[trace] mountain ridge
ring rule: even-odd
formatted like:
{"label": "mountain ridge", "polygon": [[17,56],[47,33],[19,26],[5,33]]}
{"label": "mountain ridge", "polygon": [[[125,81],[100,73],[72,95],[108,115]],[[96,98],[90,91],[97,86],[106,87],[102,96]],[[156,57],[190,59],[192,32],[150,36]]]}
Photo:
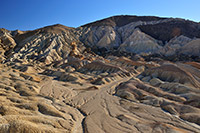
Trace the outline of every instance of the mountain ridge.
{"label": "mountain ridge", "polygon": [[[196,38],[200,38],[200,24],[191,21],[178,18],[163,18],[152,16],[140,16],[122,15],[120,16],[114,16],[83,25],[77,28],[69,27],[59,24],[52,25],[29,31],[20,31],[18,30],[14,31],[10,31],[5,29],[1,29],[2,34],[7,34],[15,41],[11,48],[7,48],[5,53],[9,55],[11,49],[15,51],[20,49],[24,46],[23,42],[28,38],[31,38],[35,36],[40,36],[44,34],[54,36],[64,36],[68,38],[75,39],[74,41],[80,42],[87,47],[91,47],[93,49],[105,48],[108,51],[112,52],[117,50],[119,53],[121,48],[126,50],[122,51],[133,54],[143,53],[142,49],[139,51],[134,51],[137,50],[133,47],[128,47],[134,40],[134,36],[138,36],[140,39],[140,35],[137,35],[132,35],[135,29],[139,29],[144,36],[148,36],[153,38],[159,46],[162,52],[155,52],[148,43],[150,49],[147,48],[146,51],[151,54],[157,53],[166,56],[176,56],[178,49],[170,45],[167,47],[170,47],[166,49],[164,46],[174,38],[179,36],[183,36],[187,37],[191,39],[191,41]],[[138,47],[142,47],[144,42],[141,40],[137,42]],[[166,50],[172,48],[174,52],[168,54]],[[73,40],[70,41],[65,39],[66,43],[70,44]],[[101,50],[97,50],[102,54],[103,54]],[[187,51],[186,56],[190,55]],[[185,54],[184,52],[180,52],[178,53]]]}
{"label": "mountain ridge", "polygon": [[[200,20],[199,22],[189,19],[187,19],[179,17],[167,17],[161,16],[163,17],[158,16],[144,15],[113,15],[115,16],[111,16],[100,19],[95,20],[91,22],[81,25],[77,27],[73,27],[73,26],[69,28],[76,28],[81,27],[95,23],[100,23],[100,22],[114,18],[126,17],[130,17],[137,18],[135,17],[142,18],[147,18],[147,20],[149,16],[149,18],[160,19],[175,19],[188,21],[200,24]],[[36,28],[31,30],[22,30],[25,31],[31,31],[39,29],[46,27],[57,25],[61,25],[65,26],[64,24],[58,23],[54,23],[56,24],[52,24],[45,26],[41,26],[40,28]],[[23,31],[19,29],[15,29],[17,30],[7,30],[10,31],[14,31],[18,30]],[[0,29],[6,29],[3,27],[1,28]],[[126,24],[128,24],[127,22]]]}

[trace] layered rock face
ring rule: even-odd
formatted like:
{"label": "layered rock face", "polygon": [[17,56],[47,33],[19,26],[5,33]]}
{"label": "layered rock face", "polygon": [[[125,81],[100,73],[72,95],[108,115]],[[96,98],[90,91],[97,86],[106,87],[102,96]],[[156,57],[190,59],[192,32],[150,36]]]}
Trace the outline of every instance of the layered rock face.
{"label": "layered rock face", "polygon": [[[160,54],[163,56],[178,56],[182,55],[191,56],[188,52],[182,52],[181,48],[192,40],[196,40],[196,38],[200,38],[200,27],[199,23],[194,22],[182,19],[164,18],[151,17],[121,16],[116,16],[98,21],[79,27],[78,30],[81,34],[80,39],[83,43],[93,47],[105,48],[111,52],[115,49],[119,51],[123,50],[123,52],[141,54],[145,53],[154,54]],[[188,48],[191,49],[193,48]]]}
{"label": "layered rock face", "polygon": [[121,44],[119,48],[121,51],[133,53],[139,54],[142,53],[150,53],[150,54],[154,53],[160,49],[161,49],[161,46],[158,45],[156,40],[145,34],[140,31],[141,30],[136,29],[129,37],[130,38],[127,38],[123,44]]}
{"label": "layered rock face", "polygon": [[[182,36],[178,36],[171,39],[163,48],[156,52],[166,56],[170,56],[175,55],[179,53],[182,53],[180,52],[182,47],[191,41],[192,41],[192,39],[188,37],[181,35]],[[189,53],[184,53],[187,54]]]}
{"label": "layered rock face", "polygon": [[4,58],[4,56],[10,56],[11,52],[12,54],[13,49],[16,45],[16,42],[15,41],[12,37],[11,32],[5,29],[0,29],[0,50],[1,54],[0,52],[1,58],[1,62]]}
{"label": "layered rock face", "polygon": [[[18,60],[25,60],[29,62],[32,61],[41,61],[47,63],[45,64],[49,64],[54,61],[63,59],[67,58],[71,50],[75,49],[76,54],[80,53],[79,52],[84,50],[84,48],[83,44],[79,41],[77,36],[75,33],[73,28],[71,28],[61,25],[52,25],[54,26],[50,26],[39,29],[33,31],[29,31],[20,33],[20,32],[15,33],[12,37],[17,43],[17,45],[13,49],[13,53],[11,57],[9,59],[12,61],[17,59]],[[76,50],[74,47],[71,42],[76,42]]]}
{"label": "layered rock face", "polygon": [[[142,132],[164,132],[169,133],[174,132],[178,133],[187,132],[196,133],[200,132],[200,63],[198,62],[199,54],[199,24],[194,22],[181,19],[150,17],[124,16],[115,16],[106,19],[87,24],[77,28],[72,28],[61,25],[53,25],[31,31],[9,31],[5,29],[0,29],[0,129],[0,133],[19,133],[24,132],[31,133],[35,132],[60,133],[80,133],[84,132],[89,133],[104,132],[108,133],[113,132],[119,133]],[[169,61],[168,58],[176,58],[177,61]]]}
{"label": "layered rock face", "polygon": [[[104,48],[106,49],[98,52],[105,52],[105,50],[110,53],[117,52],[121,53],[142,54],[158,54],[161,56],[174,56],[178,57],[183,55],[188,56],[197,56],[199,51],[197,45],[195,44],[195,48],[192,44],[197,43],[198,38],[200,38],[200,27],[199,23],[194,22],[182,19],[164,18],[153,17],[121,16],[115,16],[109,18],[84,25],[77,28],[72,28],[57,24],[57,25],[48,26],[43,28],[31,31],[10,31],[3,29],[1,31],[1,39],[2,49],[4,49],[2,53],[6,52],[7,55],[11,56],[15,59],[16,58],[26,59],[28,55],[28,59],[33,58],[36,60],[42,60],[50,63],[54,60],[58,60],[62,58],[66,58],[69,53],[70,49],[72,48],[70,44],[74,41],[77,43],[77,47],[80,53],[87,47],[91,47],[93,49]],[[190,53],[194,48],[196,50],[194,55]],[[192,49],[189,51],[183,51],[186,49]],[[194,40],[196,42],[190,42]],[[39,49],[35,48],[39,47]]]}
{"label": "layered rock face", "polygon": [[180,53],[183,54],[189,54],[195,56],[199,56],[200,54],[199,48],[200,46],[200,39],[196,39],[190,42],[180,49]]}
{"label": "layered rock face", "polygon": [[142,73],[136,77],[120,85],[116,89],[116,95],[122,97],[131,101],[136,101],[154,106],[159,107],[165,111],[169,112],[170,114],[177,115],[181,118],[185,120],[199,124],[199,104],[198,99],[200,95],[199,87],[200,83],[199,76],[199,70],[192,66],[184,64],[179,63],[177,64],[164,64],[159,67],[155,67],[147,70]]}

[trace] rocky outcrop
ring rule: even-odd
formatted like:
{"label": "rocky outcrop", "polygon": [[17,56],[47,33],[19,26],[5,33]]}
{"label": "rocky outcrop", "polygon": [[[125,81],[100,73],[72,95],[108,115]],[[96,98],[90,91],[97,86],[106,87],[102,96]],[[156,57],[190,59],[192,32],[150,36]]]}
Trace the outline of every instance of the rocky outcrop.
{"label": "rocky outcrop", "polygon": [[196,39],[192,41],[187,44],[180,49],[180,54],[188,55],[193,56],[200,56],[200,39]]}
{"label": "rocky outcrop", "polygon": [[179,35],[181,36],[177,36],[171,39],[167,44],[167,45],[171,46],[178,45],[183,46],[191,41],[192,41],[192,39],[183,35]]}
{"label": "rocky outcrop", "polygon": [[148,53],[152,54],[159,50],[162,47],[158,45],[156,40],[149,36],[144,33],[142,33],[139,29],[135,29],[137,30],[134,30],[132,34],[120,45],[119,49],[122,51],[126,52],[139,54],[144,53]]}
{"label": "rocky outcrop", "polygon": [[[1,39],[1,44],[5,43],[8,48],[4,48],[4,44],[2,47],[5,51],[6,53],[10,53],[9,60],[22,60],[30,62],[38,61],[43,62],[46,64],[49,64],[57,60],[66,59],[70,53],[70,51],[74,49],[73,53],[74,52],[77,54],[85,49],[83,45],[79,40],[76,33],[74,28],[70,28],[62,25],[52,25],[54,26],[49,26],[31,31],[19,32],[21,31],[15,31],[4,32],[4,35],[0,35]],[[76,49],[75,51],[74,46],[70,45],[73,43],[71,42],[76,42]],[[13,53],[10,52],[12,49]]]}
{"label": "rocky outcrop", "polygon": [[0,43],[1,55],[10,56],[12,53],[13,49],[16,45],[16,43],[14,39],[13,39],[10,31],[4,29],[0,29]]}
{"label": "rocky outcrop", "polygon": [[192,39],[182,35],[181,36],[175,37],[170,40],[165,46],[158,51],[156,52],[166,56],[170,56],[178,54],[178,53],[182,47],[191,41],[192,41]]}
{"label": "rocky outcrop", "polygon": [[191,86],[199,88],[200,86],[200,85],[199,81],[195,79],[194,75],[186,70],[185,70],[182,68],[181,68],[174,64],[164,64],[164,65],[150,69],[147,70],[143,73],[141,74],[144,76],[151,76],[153,78],[158,78],[164,81],[173,82],[178,82],[178,83],[191,85]]}
{"label": "rocky outcrop", "polygon": [[[118,51],[119,50],[124,49],[123,52],[136,53],[142,53],[142,52],[146,53],[150,52],[155,53],[155,52],[166,56],[177,55],[177,50],[190,41],[194,38],[200,38],[199,28],[200,29],[199,24],[194,22],[182,19],[165,18],[149,17],[123,16],[115,16],[109,18],[98,21],[88,24],[82,26],[77,29],[81,35],[80,40],[86,44],[93,47],[95,46],[99,47],[103,47],[107,49],[115,49],[119,47]],[[142,34],[135,34],[136,29],[140,29]],[[144,43],[148,44],[149,47],[145,47]],[[157,51],[162,48],[160,52]],[[164,48],[160,47],[164,45]],[[139,49],[138,47],[143,47]],[[141,39],[141,41],[138,40]]]}
{"label": "rocky outcrop", "polygon": [[120,37],[118,33],[117,33],[113,27],[107,26],[102,26],[96,27],[97,26],[93,27],[82,27],[78,28],[79,32],[81,32],[81,35],[80,40],[87,45],[92,46],[96,46],[102,48],[102,47],[106,48],[111,49],[114,47],[118,47],[120,44]]}
{"label": "rocky outcrop", "polygon": [[183,35],[187,37],[192,38],[197,37],[195,38],[200,38],[199,28],[200,29],[199,23],[194,22],[192,21],[176,18],[174,19],[170,19],[172,20],[167,22],[155,24],[151,25],[153,24],[141,25],[137,27],[141,29],[141,31],[149,35],[158,40],[162,40],[164,42],[169,41],[173,38],[177,36]]}

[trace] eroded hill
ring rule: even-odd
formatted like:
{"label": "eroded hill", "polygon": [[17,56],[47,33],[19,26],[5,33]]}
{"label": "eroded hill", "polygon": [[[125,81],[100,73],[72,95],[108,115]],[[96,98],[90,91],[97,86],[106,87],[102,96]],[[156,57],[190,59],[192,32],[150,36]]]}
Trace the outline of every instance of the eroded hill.
{"label": "eroded hill", "polygon": [[[122,16],[115,16],[76,28],[72,28],[61,25],[53,25],[31,31],[10,31],[5,29],[1,29],[0,36],[0,49],[1,53],[0,76],[0,132],[4,133],[31,132],[86,132],[90,133],[99,132],[170,132],[200,132],[200,80],[199,47],[199,24],[194,22],[180,19],[152,17]],[[168,26],[168,30],[162,30],[166,28]]]}

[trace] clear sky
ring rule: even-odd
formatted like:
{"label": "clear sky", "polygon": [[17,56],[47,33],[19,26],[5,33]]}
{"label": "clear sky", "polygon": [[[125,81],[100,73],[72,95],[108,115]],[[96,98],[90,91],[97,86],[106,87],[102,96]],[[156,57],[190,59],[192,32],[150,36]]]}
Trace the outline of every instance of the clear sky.
{"label": "clear sky", "polygon": [[97,20],[115,15],[149,15],[153,16],[170,17],[176,17],[188,19],[200,22],[200,0],[0,0],[0,28],[5,28],[9,30],[17,30],[15,29],[24,30],[31,30],[45,26],[59,23],[68,26],[73,27],[77,27],[84,24]]}

